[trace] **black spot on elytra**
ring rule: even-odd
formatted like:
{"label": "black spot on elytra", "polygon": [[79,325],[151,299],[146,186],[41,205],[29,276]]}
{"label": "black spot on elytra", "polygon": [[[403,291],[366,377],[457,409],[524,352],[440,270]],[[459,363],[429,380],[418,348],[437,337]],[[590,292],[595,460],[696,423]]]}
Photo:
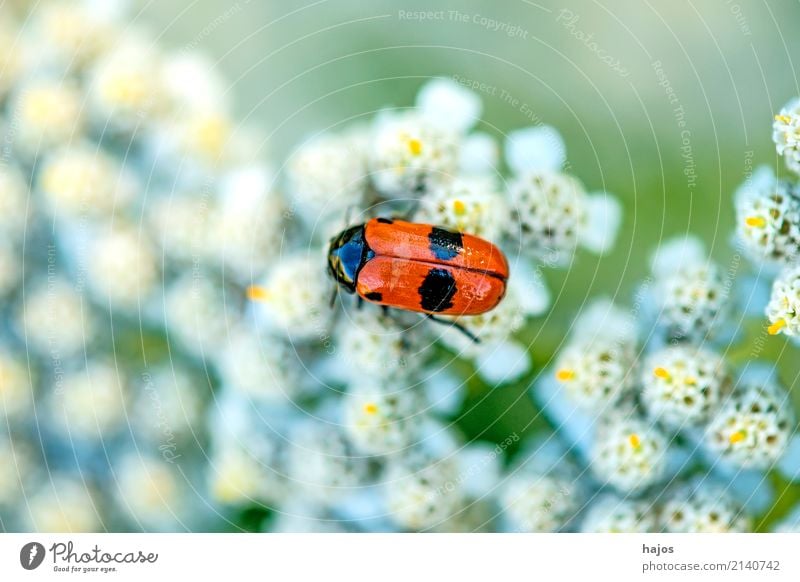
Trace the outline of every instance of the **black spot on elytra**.
{"label": "black spot on elytra", "polygon": [[420,304],[423,310],[430,312],[439,312],[447,310],[453,306],[452,300],[457,291],[455,280],[451,273],[446,269],[430,269],[418,290],[421,299]]}
{"label": "black spot on elytra", "polygon": [[364,295],[365,298],[372,301],[381,301],[382,299],[382,294],[379,292],[369,292]]}
{"label": "black spot on elytra", "polygon": [[449,260],[455,257],[462,251],[463,247],[462,235],[460,233],[451,231],[434,226],[428,236],[430,242],[429,247],[431,251],[438,260]]}
{"label": "black spot on elytra", "polygon": [[393,224],[393,220],[387,218],[379,217],[378,216],[377,221],[378,223],[387,224]]}

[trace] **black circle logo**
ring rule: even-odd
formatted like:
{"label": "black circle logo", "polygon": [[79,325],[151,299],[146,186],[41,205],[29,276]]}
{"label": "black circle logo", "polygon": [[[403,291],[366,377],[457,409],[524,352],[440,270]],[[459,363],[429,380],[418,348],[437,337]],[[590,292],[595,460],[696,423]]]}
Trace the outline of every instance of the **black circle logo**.
{"label": "black circle logo", "polygon": [[30,542],[23,546],[20,552],[20,562],[23,568],[27,570],[33,570],[40,566],[45,557],[45,549],[43,545],[37,542]]}

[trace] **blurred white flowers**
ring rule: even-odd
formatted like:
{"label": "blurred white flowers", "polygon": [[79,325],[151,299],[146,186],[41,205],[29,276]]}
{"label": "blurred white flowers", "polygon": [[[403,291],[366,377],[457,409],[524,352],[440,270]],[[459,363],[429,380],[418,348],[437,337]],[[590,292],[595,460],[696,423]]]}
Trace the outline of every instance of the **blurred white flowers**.
{"label": "blurred white flowers", "polygon": [[658,531],[658,527],[654,507],[646,501],[640,501],[618,498],[614,496],[608,495],[602,497],[593,503],[582,522],[581,531],[588,533],[644,533]]}
{"label": "blurred white flowers", "polygon": [[523,469],[509,480],[501,497],[501,503],[511,531],[548,533],[562,530],[577,513],[582,503],[576,495],[575,487],[571,479],[554,475],[541,474]]}
{"label": "blurred white flowers", "polygon": [[773,282],[772,293],[767,309],[767,316],[770,323],[769,330],[770,334],[775,335],[781,333],[792,336],[800,335],[800,314],[797,310],[800,306],[800,266],[793,266],[785,268]]}
{"label": "blurred white flowers", "polygon": [[730,380],[723,359],[715,353],[703,348],[675,345],[663,349],[651,354],[644,366],[642,382],[643,388],[642,393],[644,405],[650,415],[672,428],[680,429],[685,425],[689,425],[708,420],[711,414],[717,410],[729,391]]}
{"label": "blurred white flowers", "polygon": [[713,418],[708,427],[708,440],[710,448],[737,467],[766,469],[774,465],[784,452],[791,436],[795,432],[796,422],[788,402],[788,395],[769,380],[757,382],[744,378],[740,382],[735,391]]}
{"label": "blurred white flowers", "polygon": [[661,510],[661,520],[664,531],[674,533],[729,533],[750,531],[750,521],[726,490],[717,484],[700,479],[688,484],[675,488],[665,502]]}
{"label": "blurred white flowers", "polygon": [[703,244],[694,237],[684,237],[669,240],[662,244],[652,258],[651,269],[654,280],[651,294],[653,303],[652,310],[658,313],[659,323],[664,326],[669,338],[700,341],[713,336],[725,319],[728,302],[730,281],[726,281],[719,265],[707,258]]}
{"label": "blurred white flowers", "polygon": [[787,167],[796,174],[800,174],[800,129],[800,99],[795,98],[788,102],[775,117],[773,125],[773,140],[776,145],[777,154],[783,156]]}
{"label": "blurred white flowers", "polygon": [[749,256],[756,261],[764,261],[769,264],[783,265],[796,259],[800,248],[800,199],[795,191],[796,187],[787,181],[777,179],[770,168],[762,167],[755,171],[749,180],[743,184],[735,194],[735,201],[738,238]]}

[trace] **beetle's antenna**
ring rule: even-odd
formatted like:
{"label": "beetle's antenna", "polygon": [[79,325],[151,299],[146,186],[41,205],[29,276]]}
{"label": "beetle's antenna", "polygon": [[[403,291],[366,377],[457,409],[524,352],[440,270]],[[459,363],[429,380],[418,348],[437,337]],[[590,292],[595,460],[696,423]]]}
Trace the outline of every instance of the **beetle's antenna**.
{"label": "beetle's antenna", "polygon": [[332,310],[334,308],[339,289],[338,285],[334,285],[329,302],[329,306]]}
{"label": "beetle's antenna", "polygon": [[400,213],[399,216],[400,219],[406,221],[412,221],[414,216],[420,207],[420,198],[413,198],[405,211]]}

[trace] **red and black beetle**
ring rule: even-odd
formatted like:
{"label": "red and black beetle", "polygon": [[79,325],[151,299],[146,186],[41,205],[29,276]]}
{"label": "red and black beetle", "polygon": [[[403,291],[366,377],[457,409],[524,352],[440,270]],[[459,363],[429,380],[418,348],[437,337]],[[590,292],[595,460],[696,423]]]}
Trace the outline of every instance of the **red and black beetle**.
{"label": "red and black beetle", "polygon": [[437,315],[465,316],[482,314],[496,307],[504,296],[509,272],[508,263],[502,251],[493,244],[476,236],[461,233],[436,226],[382,218],[374,218],[363,224],[348,228],[332,239],[328,255],[328,271],[339,285],[349,293],[355,293],[364,300],[386,307],[423,313],[434,320]]}

